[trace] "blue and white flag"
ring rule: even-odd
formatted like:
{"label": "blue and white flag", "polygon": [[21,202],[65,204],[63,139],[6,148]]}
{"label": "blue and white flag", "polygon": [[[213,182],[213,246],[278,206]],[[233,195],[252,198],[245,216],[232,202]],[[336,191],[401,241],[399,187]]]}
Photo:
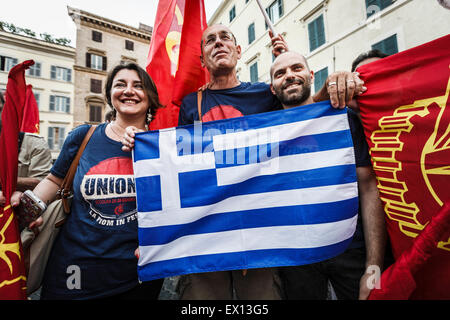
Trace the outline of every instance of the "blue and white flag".
{"label": "blue and white flag", "polygon": [[358,207],[357,184],[353,144],[346,111],[333,109],[327,102],[279,111],[136,134],[133,155],[138,214],[140,258],[138,264],[139,279],[143,281],[183,274],[215,271],[309,264],[331,258],[343,252],[351,241],[356,226]]}

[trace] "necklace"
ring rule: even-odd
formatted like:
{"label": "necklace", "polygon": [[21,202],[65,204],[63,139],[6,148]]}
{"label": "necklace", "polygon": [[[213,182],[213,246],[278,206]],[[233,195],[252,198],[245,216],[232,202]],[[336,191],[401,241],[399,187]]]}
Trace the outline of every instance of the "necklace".
{"label": "necklace", "polygon": [[123,136],[119,135],[114,129],[114,126],[115,122],[111,122],[113,123],[110,123],[110,127],[113,133],[121,140],[122,140]]}

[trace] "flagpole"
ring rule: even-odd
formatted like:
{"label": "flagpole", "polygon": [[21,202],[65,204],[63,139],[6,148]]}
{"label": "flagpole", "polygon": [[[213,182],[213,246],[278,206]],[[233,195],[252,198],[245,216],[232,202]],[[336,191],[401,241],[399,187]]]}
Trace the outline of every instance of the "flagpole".
{"label": "flagpole", "polygon": [[261,0],[256,0],[265,19],[265,20],[273,35],[275,38],[278,35],[275,30],[273,25],[266,11],[263,7],[260,1]]}

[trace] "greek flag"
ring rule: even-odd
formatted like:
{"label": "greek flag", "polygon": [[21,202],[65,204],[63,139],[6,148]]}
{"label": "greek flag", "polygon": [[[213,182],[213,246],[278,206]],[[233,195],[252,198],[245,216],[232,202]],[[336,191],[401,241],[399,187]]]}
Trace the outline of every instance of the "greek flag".
{"label": "greek flag", "polygon": [[133,155],[139,227],[138,232],[140,253],[138,273],[141,282],[182,274],[228,270],[309,264],[331,258],[343,252],[351,241],[357,222],[358,201],[354,151],[346,110],[333,110],[328,101],[279,111],[136,134]]}

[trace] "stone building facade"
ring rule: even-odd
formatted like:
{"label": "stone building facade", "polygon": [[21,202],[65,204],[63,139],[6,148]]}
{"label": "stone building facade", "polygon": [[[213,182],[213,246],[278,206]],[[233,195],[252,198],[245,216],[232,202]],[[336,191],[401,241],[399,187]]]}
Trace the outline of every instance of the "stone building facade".
{"label": "stone building facade", "polygon": [[133,61],[145,69],[151,36],[152,28],[143,24],[136,28],[81,10],[68,6],[68,13],[76,25],[77,30],[76,37],[76,52],[74,70],[75,76],[74,127],[86,123],[96,124],[104,121],[106,113],[111,110],[107,105],[103,95],[108,72],[117,65]]}
{"label": "stone building facade", "polygon": [[48,42],[31,37],[4,31],[0,31],[0,91],[5,92],[7,83],[9,70],[15,65],[27,60],[34,60],[35,64],[26,72],[25,76],[27,84],[31,85],[39,108],[40,130],[39,134],[47,140],[53,159],[57,158],[67,133],[73,128],[74,102],[74,87],[73,68],[75,57],[75,48],[63,45]]}
{"label": "stone building facade", "polygon": [[[450,11],[439,4],[437,0],[265,0],[260,0],[273,24],[276,31],[284,35],[290,49],[305,54],[310,66],[315,73],[315,87],[320,86],[330,73],[340,70],[350,70],[352,61],[361,53],[376,48],[391,54],[411,48],[448,34],[450,27]],[[237,66],[239,78],[243,81],[270,81],[269,69],[273,60],[267,26],[256,0],[224,0],[209,21],[208,25],[220,23],[230,27],[242,48],[242,56]]]}

